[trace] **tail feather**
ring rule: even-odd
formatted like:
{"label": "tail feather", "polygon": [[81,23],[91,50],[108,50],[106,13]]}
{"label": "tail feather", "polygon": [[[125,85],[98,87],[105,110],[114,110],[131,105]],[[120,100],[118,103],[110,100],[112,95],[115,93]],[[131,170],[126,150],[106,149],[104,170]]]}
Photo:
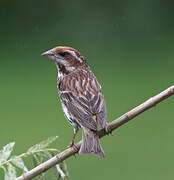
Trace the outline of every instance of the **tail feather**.
{"label": "tail feather", "polygon": [[104,152],[100,144],[98,135],[93,131],[87,128],[83,127],[82,126],[83,131],[83,135],[82,142],[79,152],[79,154],[86,154],[93,153],[100,157],[101,158],[105,157],[104,156]]}

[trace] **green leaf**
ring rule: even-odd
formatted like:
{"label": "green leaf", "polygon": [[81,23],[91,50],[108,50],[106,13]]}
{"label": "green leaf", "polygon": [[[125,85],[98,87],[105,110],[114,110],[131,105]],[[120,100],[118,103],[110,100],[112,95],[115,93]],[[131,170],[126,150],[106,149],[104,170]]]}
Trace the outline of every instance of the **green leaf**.
{"label": "green leaf", "polygon": [[32,159],[34,167],[35,167],[39,164],[40,160],[38,158],[35,154],[33,154]]}
{"label": "green leaf", "polygon": [[0,166],[0,168],[4,170],[5,173],[6,169],[4,166]]}
{"label": "green leaf", "polygon": [[49,152],[49,148],[47,151],[47,149],[45,150],[44,151],[39,153],[39,157],[40,156],[46,159],[50,159],[52,156],[53,155]]}
{"label": "green leaf", "polygon": [[29,148],[27,152],[29,153],[33,153],[37,152],[41,150],[43,150],[47,147],[59,137],[57,136],[53,136],[55,137],[50,137],[47,139]]}
{"label": "green leaf", "polygon": [[23,170],[23,172],[27,172],[28,170],[24,163],[24,162],[21,157],[15,156],[14,156],[11,161],[15,166]]}
{"label": "green leaf", "polygon": [[7,167],[5,171],[5,175],[4,180],[15,180],[16,178],[16,170],[14,166],[10,163],[9,164],[8,162]]}
{"label": "green leaf", "polygon": [[46,160],[51,158],[52,157],[51,153],[50,153],[47,151],[41,151],[43,152],[39,152],[32,155],[33,161],[33,163],[35,167],[42,163]]}
{"label": "green leaf", "polygon": [[[43,162],[43,158],[37,154],[33,154],[32,158],[33,160],[34,167],[35,167],[42,163]],[[40,174],[37,178],[37,179],[41,180],[45,180],[45,173]],[[39,154],[40,154],[40,153],[39,152]]]}
{"label": "green leaf", "polygon": [[13,150],[13,148],[15,144],[15,142],[12,142],[4,146],[2,150],[0,150],[0,163],[2,163],[2,162],[7,160],[11,154],[11,153]]}
{"label": "green leaf", "polygon": [[[44,149],[44,151],[42,151],[35,153],[32,154],[33,163],[35,167],[42,163],[46,160],[51,158],[52,157],[52,153],[54,152],[50,151],[52,152],[49,152],[49,149]],[[39,180],[45,180],[45,173],[43,173],[41,174],[36,178]],[[54,149],[51,149],[51,150],[55,150],[55,152],[58,150]]]}
{"label": "green leaf", "polygon": [[61,163],[56,165],[56,169],[59,175],[59,179],[68,180],[69,178],[69,176],[66,164],[67,163],[63,162]]}

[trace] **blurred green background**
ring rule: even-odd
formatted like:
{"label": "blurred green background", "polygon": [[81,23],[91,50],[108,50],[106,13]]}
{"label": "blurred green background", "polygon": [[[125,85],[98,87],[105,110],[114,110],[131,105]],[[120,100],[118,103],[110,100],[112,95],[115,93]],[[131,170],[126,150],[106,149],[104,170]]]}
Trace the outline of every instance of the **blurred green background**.
{"label": "blurred green background", "polygon": [[[87,59],[89,64],[102,85],[108,110],[108,122],[173,84],[174,80],[174,2],[167,0],[137,0],[133,1],[125,0],[112,0],[108,1],[100,0],[83,0],[71,1],[55,0],[49,1],[43,0],[31,1],[14,0],[16,1],[0,0],[0,47],[1,51],[0,58],[0,147],[12,141],[16,141],[15,154],[25,152],[28,147],[50,136],[58,135],[59,139],[53,146],[63,150],[68,144],[72,135],[72,129],[65,119],[57,96],[56,81],[56,69],[52,63],[39,55],[44,51],[58,45],[71,46],[78,49]],[[139,116],[113,133],[113,136],[108,136],[102,139],[102,144],[107,156],[103,161],[92,155],[72,157],[67,160],[70,175],[72,180],[103,180],[107,179],[132,180],[171,180],[174,176],[173,158],[174,146],[174,110],[174,96]],[[4,179],[1,171],[0,173],[0,179]]]}

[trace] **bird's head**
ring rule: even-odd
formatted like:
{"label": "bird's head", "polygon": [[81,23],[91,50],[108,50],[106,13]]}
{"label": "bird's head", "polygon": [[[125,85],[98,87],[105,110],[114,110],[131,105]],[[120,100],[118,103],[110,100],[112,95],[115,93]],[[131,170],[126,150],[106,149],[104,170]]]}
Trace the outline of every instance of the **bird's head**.
{"label": "bird's head", "polygon": [[61,67],[62,68],[68,72],[74,71],[76,69],[84,65],[85,65],[85,61],[84,57],[80,55],[80,52],[73,48],[64,46],[59,46],[42,53],[42,56],[46,57],[54,61],[56,65],[61,71]]}

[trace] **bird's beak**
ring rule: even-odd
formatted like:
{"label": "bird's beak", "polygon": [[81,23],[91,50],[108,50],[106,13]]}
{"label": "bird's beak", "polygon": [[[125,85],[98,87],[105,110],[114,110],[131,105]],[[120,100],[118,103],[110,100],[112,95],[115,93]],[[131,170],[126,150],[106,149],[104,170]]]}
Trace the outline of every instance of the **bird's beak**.
{"label": "bird's beak", "polygon": [[53,54],[55,53],[51,50],[49,50],[41,54],[42,56],[47,57],[55,55]]}

